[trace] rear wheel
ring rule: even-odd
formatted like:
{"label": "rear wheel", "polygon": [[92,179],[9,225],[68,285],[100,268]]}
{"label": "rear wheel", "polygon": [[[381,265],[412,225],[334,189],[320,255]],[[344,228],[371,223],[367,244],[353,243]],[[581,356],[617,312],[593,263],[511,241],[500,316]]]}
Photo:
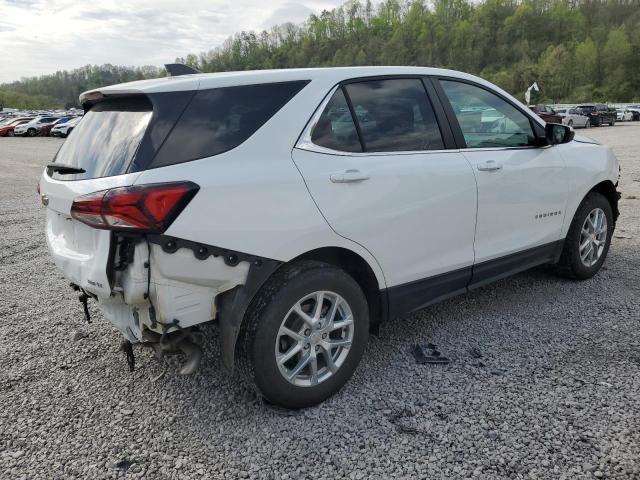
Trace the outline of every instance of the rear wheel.
{"label": "rear wheel", "polygon": [[569,120],[568,122],[568,126],[573,127],[573,120]]}
{"label": "rear wheel", "polygon": [[27,133],[29,137],[35,137],[37,133],[35,129],[31,128],[29,129],[28,129]]}
{"label": "rear wheel", "polygon": [[591,120],[587,118],[587,120],[585,122],[584,128],[590,128],[591,126]]}
{"label": "rear wheel", "polygon": [[565,277],[582,280],[590,278],[598,272],[604,262],[610,246],[611,239],[614,229],[614,222],[612,209],[608,200],[598,192],[591,192],[583,201],[575,214],[565,241],[561,257],[555,268],[558,273]]}
{"label": "rear wheel", "polygon": [[12,137],[16,136],[15,135],[13,131],[9,131],[7,134],[7,136]]}
{"label": "rear wheel", "polygon": [[304,261],[282,267],[262,288],[253,300],[245,316],[238,340],[236,354],[238,366],[246,378],[255,385],[261,394],[272,403],[289,408],[299,408],[311,406],[321,402],[337,392],[351,377],[361,359],[367,342],[369,325],[368,307],[364,294],[354,279],[337,267],[316,261]]}

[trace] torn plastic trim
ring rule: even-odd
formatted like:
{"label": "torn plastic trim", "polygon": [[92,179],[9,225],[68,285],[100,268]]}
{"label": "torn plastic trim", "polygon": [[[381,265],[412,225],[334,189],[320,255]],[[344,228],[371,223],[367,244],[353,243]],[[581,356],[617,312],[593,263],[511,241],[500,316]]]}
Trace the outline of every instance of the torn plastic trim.
{"label": "torn plastic trim", "polygon": [[196,259],[205,260],[211,256],[222,257],[226,265],[233,267],[244,261],[249,263],[249,269],[244,283],[218,295],[216,299],[218,305],[217,312],[217,317],[220,327],[220,338],[223,366],[230,373],[234,371],[235,347],[240,328],[246,312],[253,298],[265,282],[285,262],[233,250],[191,241],[161,234],[147,235],[149,243],[159,245],[165,253],[174,253],[182,248],[191,249]]}
{"label": "torn plastic trim", "polygon": [[162,234],[148,234],[147,238],[149,242],[160,246],[164,252],[170,254],[175,252],[181,248],[187,248],[193,251],[195,257],[200,260],[205,260],[211,256],[218,257],[223,257],[225,264],[232,267],[236,266],[242,261],[246,261],[254,265],[259,267],[266,261],[277,261],[262,257],[237,251],[214,246],[182,239]]}

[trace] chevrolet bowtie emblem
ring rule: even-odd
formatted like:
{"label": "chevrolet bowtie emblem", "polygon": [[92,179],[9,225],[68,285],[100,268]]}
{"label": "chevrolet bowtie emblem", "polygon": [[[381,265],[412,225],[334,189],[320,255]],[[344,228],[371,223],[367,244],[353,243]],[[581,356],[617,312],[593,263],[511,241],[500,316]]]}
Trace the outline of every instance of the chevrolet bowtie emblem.
{"label": "chevrolet bowtie emblem", "polygon": [[44,206],[47,206],[49,202],[49,198],[45,195],[41,195],[41,201]]}

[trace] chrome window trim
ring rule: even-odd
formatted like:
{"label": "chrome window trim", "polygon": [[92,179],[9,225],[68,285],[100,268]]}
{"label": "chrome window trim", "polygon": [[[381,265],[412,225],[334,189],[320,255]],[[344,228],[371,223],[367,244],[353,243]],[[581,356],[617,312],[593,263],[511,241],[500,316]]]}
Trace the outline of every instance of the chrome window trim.
{"label": "chrome window trim", "polygon": [[[484,147],[477,147],[457,149],[449,149],[406,151],[376,152],[352,152],[336,150],[320,146],[313,143],[311,138],[312,132],[316,125],[326,106],[339,88],[343,85],[343,81],[333,87],[325,97],[316,109],[301,134],[294,148],[317,153],[340,156],[357,157],[382,156],[428,154],[457,153],[483,151],[491,151],[524,150],[532,149],[547,148],[551,145],[543,146]],[[513,105],[519,111],[530,118],[529,115]]]}

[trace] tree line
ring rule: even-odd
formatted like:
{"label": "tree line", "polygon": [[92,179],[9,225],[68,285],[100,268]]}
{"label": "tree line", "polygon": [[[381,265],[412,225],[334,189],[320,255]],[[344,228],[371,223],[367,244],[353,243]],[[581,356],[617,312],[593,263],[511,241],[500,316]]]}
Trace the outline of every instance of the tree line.
{"label": "tree line", "polygon": [[[341,7],[310,16],[303,24],[286,23],[261,32],[240,32],[226,40],[222,46],[199,54],[191,54],[176,60],[207,72],[275,68],[368,65],[413,65],[449,68],[479,75],[495,83],[521,99],[526,88],[536,80],[542,90],[531,101],[552,103],[595,101],[625,102],[640,101],[640,0],[459,0],[387,0],[374,5],[371,1],[350,0]],[[89,67],[16,82],[1,87],[23,93],[45,95],[64,103],[77,101],[77,96],[82,90],[117,82],[162,75],[165,71],[157,68]]]}
{"label": "tree line", "polygon": [[137,80],[159,77],[166,74],[165,69],[152,66],[133,67],[107,65],[89,65],[68,71],[59,71],[54,74],[31,78],[0,85],[0,106],[24,109],[53,108],[79,107],[78,98],[81,93],[92,88]]}

